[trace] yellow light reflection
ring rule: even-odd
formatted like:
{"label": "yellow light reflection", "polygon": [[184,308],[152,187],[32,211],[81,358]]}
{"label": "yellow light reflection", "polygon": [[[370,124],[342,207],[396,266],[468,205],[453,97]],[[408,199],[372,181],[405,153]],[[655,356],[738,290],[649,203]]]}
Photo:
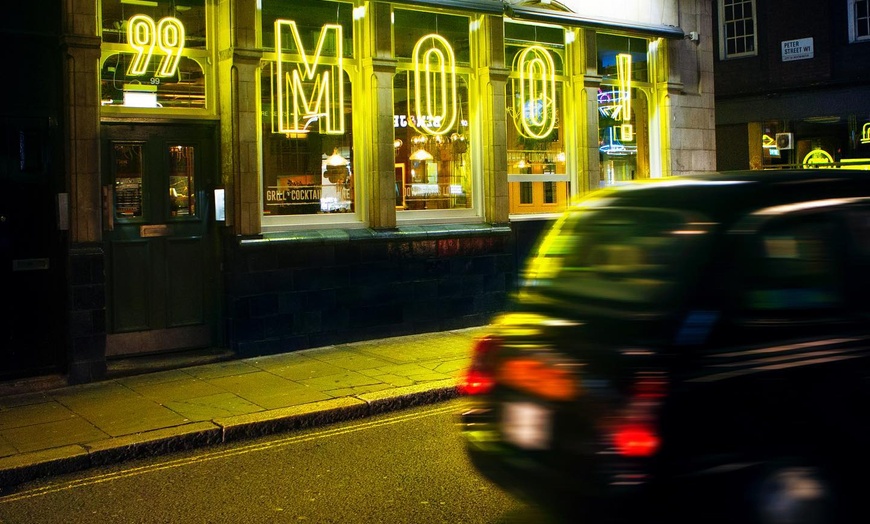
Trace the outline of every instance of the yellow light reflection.
{"label": "yellow light reflection", "polygon": [[[343,27],[337,24],[326,24],[322,26],[313,59],[307,54],[295,21],[278,19],[275,23],[276,47],[276,95],[272,101],[276,106],[276,120],[273,133],[306,133],[311,122],[317,120],[322,134],[345,134],[344,111],[344,84],[342,80],[343,62]],[[299,59],[292,61],[296,67],[289,71],[285,71],[285,61],[289,61],[287,55],[291,54],[284,49],[288,33]],[[328,47],[334,50],[334,61],[330,64],[325,63],[324,50]],[[310,97],[306,95],[306,84],[312,84]],[[331,35],[332,45],[326,46]]]}
{"label": "yellow light reflection", "polygon": [[520,95],[514,98],[514,121],[519,133],[528,138],[542,139],[548,136],[554,128],[556,123],[556,97],[555,66],[552,56],[548,50],[541,46],[534,45],[526,48],[516,55],[514,62],[514,70],[520,77],[514,80],[514,93]]}
{"label": "yellow light reflection", "polygon": [[616,56],[618,83],[619,84],[620,96],[621,115],[623,123],[621,127],[621,138],[624,142],[633,140],[633,128],[631,124],[631,82],[632,58],[630,54],[621,53]]}
{"label": "yellow light reflection", "polygon": [[421,38],[415,45],[412,56],[413,70],[413,96],[409,98],[409,113],[415,116],[412,126],[431,135],[443,135],[451,131],[456,123],[458,112],[456,65],[455,53],[447,40],[442,35],[430,34]]}

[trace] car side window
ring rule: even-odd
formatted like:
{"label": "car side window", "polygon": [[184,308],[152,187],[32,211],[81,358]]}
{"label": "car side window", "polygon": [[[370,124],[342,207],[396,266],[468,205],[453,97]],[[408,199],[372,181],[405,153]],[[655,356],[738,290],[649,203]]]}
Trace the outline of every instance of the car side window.
{"label": "car side window", "polygon": [[849,245],[850,249],[848,254],[849,270],[849,279],[848,292],[852,298],[851,309],[857,313],[866,317],[870,311],[870,209],[858,208],[852,208],[846,214],[849,233]]}
{"label": "car side window", "polygon": [[746,254],[743,284],[741,289],[742,309],[748,313],[794,316],[799,316],[803,313],[840,310],[846,306],[845,283],[845,263],[841,229],[836,219],[829,215],[807,215],[772,220],[751,239]]}

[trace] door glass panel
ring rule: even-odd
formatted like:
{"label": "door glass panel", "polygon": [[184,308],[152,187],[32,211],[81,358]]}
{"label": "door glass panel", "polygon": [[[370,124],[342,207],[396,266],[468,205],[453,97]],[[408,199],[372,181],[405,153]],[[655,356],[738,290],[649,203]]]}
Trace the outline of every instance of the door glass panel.
{"label": "door glass panel", "polygon": [[142,216],[142,189],[143,167],[143,144],[132,144],[114,143],[113,148],[113,159],[115,206],[115,218],[134,218]]}
{"label": "door glass panel", "polygon": [[173,145],[169,147],[169,196],[170,216],[175,217],[195,216],[196,212],[195,193],[195,146]]}

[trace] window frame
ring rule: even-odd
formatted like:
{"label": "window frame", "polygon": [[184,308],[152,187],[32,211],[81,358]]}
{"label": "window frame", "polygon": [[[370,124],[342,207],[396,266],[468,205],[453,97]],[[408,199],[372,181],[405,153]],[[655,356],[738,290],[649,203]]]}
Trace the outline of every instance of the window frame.
{"label": "window frame", "polygon": [[[758,55],[758,38],[757,15],[757,8],[755,0],[718,0],[719,30],[719,54],[721,60],[726,60],[750,57]],[[736,20],[726,20],[725,14],[726,10],[725,1],[738,1],[742,4],[749,4],[752,9],[752,33],[751,37],[752,41],[752,50],[739,53],[729,54],[727,44],[729,37],[727,28],[729,23],[733,23]],[[740,38],[747,39],[746,34]],[[746,20],[746,17],[742,17],[741,20]]]}
{"label": "window frame", "polygon": [[[870,41],[870,0],[848,0],[848,23],[849,43],[855,43]],[[868,10],[868,15],[866,18],[867,30],[867,34],[862,36],[858,36],[858,27],[859,19],[856,12],[856,7],[859,1],[867,4]]]}
{"label": "window frame", "polygon": [[[101,118],[124,117],[169,118],[213,118],[218,114],[217,72],[215,47],[218,39],[214,33],[215,8],[212,2],[204,1],[203,5],[205,36],[205,44],[197,47],[185,47],[179,57],[198,65],[202,71],[204,84],[203,88],[204,102],[203,107],[150,107],[144,108],[114,104],[107,104],[99,97]],[[109,60],[117,56],[134,53],[128,43],[112,42],[106,41],[104,34],[104,14],[106,3],[118,1],[119,4],[124,3],[119,0],[100,0],[99,5],[98,35],[101,41],[100,48],[101,54],[97,72],[101,75]]]}
{"label": "window frame", "polygon": [[[474,114],[477,78],[476,74],[478,53],[476,52],[472,29],[474,18],[467,13],[456,12],[448,10],[425,10],[431,14],[465,18],[467,22],[468,49],[468,64],[458,60],[455,66],[455,74],[463,79],[468,95],[468,114],[463,117],[468,123],[467,141],[467,160],[470,164],[469,175],[469,185],[471,194],[468,198],[471,206],[463,208],[428,209],[396,209],[396,224],[400,226],[427,223],[439,224],[479,222],[483,221],[483,183],[479,169],[473,167],[480,165],[481,135],[479,114]],[[393,58],[396,62],[395,76],[405,75],[414,70],[410,57],[398,56],[398,51],[395,46],[395,38],[396,24],[392,23]],[[398,10],[407,12],[422,11],[411,5],[397,3],[392,6],[393,14]],[[395,79],[390,89],[395,89]]]}
{"label": "window frame", "polygon": [[[350,190],[354,210],[347,212],[325,212],[272,215],[265,213],[266,199],[264,184],[265,175],[264,171],[263,148],[268,147],[265,128],[272,125],[265,115],[262,94],[264,89],[270,89],[272,68],[276,62],[279,54],[277,49],[265,47],[257,77],[258,144],[258,170],[260,229],[262,233],[273,233],[311,229],[329,228],[356,229],[366,227],[360,202],[363,197],[358,183]],[[357,103],[355,99],[355,72],[359,67],[359,61],[356,55],[356,45],[351,45],[351,53],[346,52],[341,56],[342,72],[349,89],[345,93],[351,108]],[[356,146],[355,122],[345,128],[345,135],[329,135],[333,136],[350,136],[347,146],[352,151]],[[358,177],[358,157],[352,156],[348,159],[342,145],[342,154],[350,161],[351,176]],[[328,56],[322,58],[322,65],[330,66],[337,63],[338,57]],[[258,42],[262,43],[264,35],[263,25],[258,24]],[[336,0],[332,3],[352,7],[352,3],[345,0]],[[293,11],[288,9],[282,20],[295,20],[291,15]],[[359,37],[355,27],[350,37],[353,43]],[[304,58],[291,53],[287,56],[301,62]],[[314,54],[314,49],[305,49],[310,54]],[[323,24],[333,23],[329,20],[324,20]]]}

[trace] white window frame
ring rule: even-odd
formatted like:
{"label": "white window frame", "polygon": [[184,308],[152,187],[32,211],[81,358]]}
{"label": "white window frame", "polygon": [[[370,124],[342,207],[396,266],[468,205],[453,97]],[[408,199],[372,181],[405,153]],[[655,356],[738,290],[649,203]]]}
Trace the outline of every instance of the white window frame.
{"label": "white window frame", "polygon": [[[758,44],[757,31],[757,9],[755,0],[729,0],[732,2],[736,1],[742,4],[750,4],[752,11],[752,32],[751,36],[752,42],[752,50],[740,53],[728,54],[727,49],[727,42],[728,38],[727,29],[727,24],[735,22],[732,20],[726,20],[725,15],[726,11],[725,0],[718,0],[719,18],[719,35],[720,57],[723,60],[753,56],[757,55]],[[748,39],[748,36],[738,37]],[[745,16],[740,20],[746,20]]]}
{"label": "white window frame", "polygon": [[870,8],[870,0],[848,0],[849,40],[851,42],[859,42],[870,41],[870,27],[867,28],[868,30],[866,35],[860,36],[858,34],[858,27],[859,23],[862,23],[870,25],[870,15],[867,19],[861,20],[858,19],[856,11],[856,7],[859,2],[866,3]]}

